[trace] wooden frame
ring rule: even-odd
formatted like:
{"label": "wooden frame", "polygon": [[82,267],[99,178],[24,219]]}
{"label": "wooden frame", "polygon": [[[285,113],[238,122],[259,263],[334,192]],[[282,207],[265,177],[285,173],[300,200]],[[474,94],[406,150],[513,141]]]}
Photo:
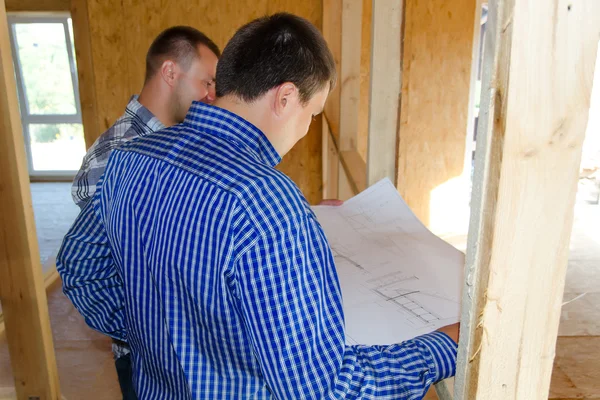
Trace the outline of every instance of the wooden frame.
{"label": "wooden frame", "polygon": [[561,307],[581,150],[587,122],[594,67],[600,31],[600,3],[594,0],[584,0],[577,2],[537,0],[498,0],[489,2],[488,32],[485,49],[482,117],[478,137],[470,232],[468,242],[466,280],[464,289],[462,327],[455,399],[547,399]]}
{"label": "wooden frame", "polygon": [[44,289],[34,222],[24,148],[23,135],[21,127],[12,59],[8,36],[8,25],[5,8],[4,0],[0,0],[0,70],[0,114],[2,118],[0,129],[0,146],[3,155],[0,159],[0,209],[7,211],[0,214],[0,240],[3,250],[0,256],[0,296],[9,350],[13,356],[11,359],[17,395],[19,399],[60,399],[59,383],[48,312],[46,294]]}
{"label": "wooden frame", "polygon": [[[361,0],[325,0],[323,4],[324,10],[323,33],[338,61],[340,77],[337,90],[332,93],[325,109],[324,128],[324,148],[328,147],[328,160],[338,158],[339,164],[324,161],[323,180],[328,193],[337,193],[339,199],[345,200],[363,190],[369,185],[385,177],[395,180],[398,118],[388,118],[391,112],[398,117],[399,101],[401,89],[401,47],[403,0],[380,0],[369,2]],[[359,111],[361,92],[361,52],[366,43],[362,43],[362,28],[366,24],[370,25],[371,33],[369,70],[376,72],[370,74],[369,91],[378,95],[370,96],[368,121],[361,121],[362,115]],[[361,156],[358,146],[361,125],[367,125],[369,132],[377,132],[372,135],[368,134],[368,147],[366,160]],[[370,5],[372,9],[371,13],[362,12]]]}

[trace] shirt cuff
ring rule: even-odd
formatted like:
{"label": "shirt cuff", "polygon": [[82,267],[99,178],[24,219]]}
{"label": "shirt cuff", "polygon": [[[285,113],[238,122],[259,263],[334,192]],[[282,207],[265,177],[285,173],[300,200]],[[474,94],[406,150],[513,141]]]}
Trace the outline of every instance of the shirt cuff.
{"label": "shirt cuff", "polygon": [[429,353],[431,357],[425,357],[428,363],[435,382],[449,378],[455,375],[456,370],[457,350],[458,346],[449,336],[442,332],[437,331],[417,337],[413,340],[423,346]]}

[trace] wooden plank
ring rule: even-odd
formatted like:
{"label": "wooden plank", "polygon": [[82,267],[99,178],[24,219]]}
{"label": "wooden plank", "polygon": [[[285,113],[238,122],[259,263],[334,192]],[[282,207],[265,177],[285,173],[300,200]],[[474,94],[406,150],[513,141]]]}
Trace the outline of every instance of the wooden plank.
{"label": "wooden plank", "polygon": [[600,33],[600,3],[595,0],[572,2],[561,0],[498,0],[489,4],[488,33],[486,37],[482,114],[478,138],[470,230],[468,241],[466,283],[463,292],[463,312],[455,395],[456,399],[547,399],[560,314],[581,151],[588,117],[594,67]]}
{"label": "wooden plank", "polygon": [[0,209],[0,245],[3,249],[0,253],[0,298],[17,394],[19,399],[59,399],[59,384],[49,319],[46,295],[44,288],[34,221],[22,130],[19,113],[11,52],[8,37],[8,28],[4,0],[0,0],[0,113],[2,117],[0,128]]}
{"label": "wooden plank", "polygon": [[366,165],[359,153],[355,149],[350,151],[341,151],[339,155],[341,163],[350,181],[350,185],[354,193],[357,194],[366,189]]}
{"label": "wooden plank", "polygon": [[71,15],[73,23],[73,32],[78,75],[79,91],[81,106],[82,120],[86,145],[88,149],[103,132],[99,125],[95,81],[90,32],[89,15],[88,13],[87,0],[71,0]]}
{"label": "wooden plank", "polygon": [[359,123],[361,51],[362,30],[360,29],[362,22],[362,0],[342,0],[342,7],[341,68],[340,84],[341,88],[339,141],[338,142],[340,151],[353,151],[357,150]]}
{"label": "wooden plank", "polygon": [[405,0],[401,108],[398,147],[398,170],[397,186],[409,206],[426,225],[430,225],[430,212],[431,194],[433,190],[463,173],[466,136],[467,132],[473,34],[476,0],[441,1],[437,0]]}
{"label": "wooden plank", "polygon": [[335,138],[339,139],[340,119],[340,90],[341,84],[340,80],[341,74],[341,60],[342,8],[342,0],[323,0],[323,24],[322,31],[325,39],[333,55],[336,65],[338,80],[337,84],[330,94],[326,103],[324,112],[329,122],[330,129]]}
{"label": "wooden plank", "polygon": [[356,189],[352,187],[350,179],[347,173],[340,160],[339,169],[339,182],[338,199],[345,201],[356,195],[357,193]]}
{"label": "wooden plank", "polygon": [[359,111],[358,120],[357,150],[363,159],[367,160],[368,139],[369,129],[369,107],[370,101],[371,69],[372,37],[372,22],[373,0],[363,0],[361,43],[360,85]]}
{"label": "wooden plank", "polygon": [[323,159],[322,163],[323,167],[322,177],[323,175],[323,199],[338,199],[339,163],[340,163],[336,144],[328,125],[326,117],[322,117],[322,140],[323,146],[322,151]]}
{"label": "wooden plank", "polygon": [[55,12],[60,11],[62,12],[70,10],[70,0],[5,0],[6,12]]}
{"label": "wooden plank", "polygon": [[369,186],[386,177],[394,182],[396,174],[397,152],[397,138],[401,89],[402,57],[401,53],[402,41],[402,22],[403,0],[380,0],[373,3],[372,43],[370,101],[369,110],[369,129],[366,185]]}

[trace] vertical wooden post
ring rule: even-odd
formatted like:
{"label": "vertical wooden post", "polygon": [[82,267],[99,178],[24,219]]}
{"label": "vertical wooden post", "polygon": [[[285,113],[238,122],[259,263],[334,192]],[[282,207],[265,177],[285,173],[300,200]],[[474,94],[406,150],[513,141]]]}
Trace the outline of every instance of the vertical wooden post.
{"label": "vertical wooden post", "polygon": [[17,395],[19,399],[55,400],[60,399],[58,377],[47,306],[47,302],[34,223],[23,137],[19,114],[13,66],[8,36],[8,28],[4,0],[0,0],[0,114],[1,118],[0,139],[0,217],[0,296]]}
{"label": "vertical wooden post", "polygon": [[98,118],[96,91],[95,88],[94,67],[92,55],[90,27],[87,0],[71,0],[71,15],[73,23],[73,31],[77,64],[82,120],[86,145],[89,148],[102,133]]}
{"label": "vertical wooden post", "polygon": [[362,0],[342,0],[341,35],[341,75],[339,81],[341,93],[340,117],[339,148],[341,152],[357,150],[358,133],[359,127],[360,83],[362,20]]}
{"label": "vertical wooden post", "polygon": [[322,137],[323,145],[322,149],[323,179],[323,199],[338,199],[339,194],[338,191],[339,167],[339,158],[335,144],[326,117],[322,115]]}
{"label": "vertical wooden post", "polygon": [[481,122],[479,129],[472,203],[471,225],[469,234],[458,369],[455,390],[455,399],[502,400],[516,399],[523,400],[547,399],[554,356],[566,270],[580,157],[588,117],[594,67],[600,31],[600,3],[596,0],[496,0],[489,3],[488,31],[486,42]]}
{"label": "vertical wooden post", "polygon": [[373,5],[371,70],[367,164],[366,168],[367,180],[367,187],[386,177],[394,182],[396,176],[397,148],[397,136],[398,130],[402,67],[401,58],[402,38],[403,0],[374,0]]}

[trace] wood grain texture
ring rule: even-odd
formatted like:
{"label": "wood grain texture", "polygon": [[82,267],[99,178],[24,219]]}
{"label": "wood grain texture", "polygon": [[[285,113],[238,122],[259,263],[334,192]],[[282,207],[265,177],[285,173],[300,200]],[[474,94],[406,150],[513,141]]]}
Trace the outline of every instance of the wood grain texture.
{"label": "wood grain texture", "polygon": [[378,0],[373,5],[372,35],[373,39],[371,62],[370,101],[368,107],[368,152],[366,170],[366,185],[370,186],[384,178],[394,181],[396,176],[397,148],[397,138],[401,89],[402,57],[401,53],[403,32],[402,28],[403,0]]}
{"label": "wood grain texture", "polygon": [[[306,18],[321,29],[323,4],[320,0],[302,1],[287,0],[221,1],[196,0],[185,2],[174,0],[124,0],[120,1],[88,0],[88,5],[97,102],[98,122],[102,130],[108,128],[122,113],[131,95],[140,91],[145,73],[145,55],[153,39],[163,30],[173,25],[188,25],[197,28],[213,39],[222,49],[238,28],[255,18],[279,11],[287,11]],[[314,122],[309,133],[285,158],[279,168],[295,181],[312,204],[322,199],[321,124]]]}
{"label": "wood grain texture", "polygon": [[427,225],[430,217],[430,193],[436,187],[461,174],[463,170],[470,88],[469,90],[473,36],[473,22],[475,14],[476,0],[458,0],[450,2],[437,0],[405,0],[405,25],[402,80],[402,90],[398,153],[398,172],[397,185],[404,199],[419,218]]}
{"label": "wood grain texture", "polygon": [[5,8],[7,12],[49,12],[64,11],[68,12],[70,9],[70,0],[5,0]]}
{"label": "wood grain texture", "polygon": [[340,120],[338,145],[340,151],[356,151],[358,142],[360,95],[361,53],[363,0],[342,0],[341,54],[340,97]]}
{"label": "wood grain texture", "polygon": [[[133,39],[129,31],[133,27],[145,24],[146,19],[127,19],[125,15],[125,9],[121,0],[87,0],[89,28],[91,40],[91,51],[94,69],[92,73],[94,77],[97,102],[96,109],[99,129],[98,133],[100,134],[111,126],[123,113],[132,93],[131,85],[132,76],[136,74],[131,74],[128,67],[130,59],[136,55],[129,53],[128,43]],[[142,74],[145,72],[141,71],[136,73]],[[81,71],[85,74],[90,72]]]}
{"label": "wood grain texture", "polygon": [[463,313],[455,398],[547,400],[561,307],[581,152],[589,111],[594,67],[600,34],[600,3],[594,0],[573,2],[561,0],[499,0],[490,4],[486,42],[481,126],[479,132],[467,256],[467,280],[463,292]]}
{"label": "wood grain texture", "polygon": [[326,117],[322,117],[322,155],[323,159],[322,163],[323,173],[323,199],[338,199],[339,177],[339,163],[340,163],[336,144],[328,125]]}
{"label": "wood grain texture", "polygon": [[56,400],[60,398],[59,384],[49,319],[46,295],[43,281],[30,192],[27,166],[17,96],[12,57],[8,36],[8,27],[4,2],[0,0],[0,150],[0,210],[0,292],[0,298],[18,399],[36,398],[50,400]]}
{"label": "wood grain texture", "polygon": [[371,80],[371,56],[373,47],[372,36],[373,0],[363,0],[361,36],[360,73],[360,87],[359,108],[358,121],[357,150],[363,160],[367,161],[367,154],[369,130],[369,112]]}
{"label": "wood grain texture", "polygon": [[322,0],[323,4],[323,27],[322,31],[335,60],[338,79],[337,84],[330,94],[325,106],[324,113],[326,116],[332,133],[336,139],[339,139],[340,117],[340,105],[341,85],[340,81],[341,73],[341,56],[342,46],[341,42],[342,16],[342,0]]}
{"label": "wood grain texture", "polygon": [[98,118],[95,77],[94,76],[94,65],[92,56],[91,37],[88,9],[87,4],[89,0],[71,0],[71,15],[73,23],[73,33],[78,76],[78,83],[81,106],[82,120],[86,145],[89,148],[102,133],[103,131],[100,127]]}

